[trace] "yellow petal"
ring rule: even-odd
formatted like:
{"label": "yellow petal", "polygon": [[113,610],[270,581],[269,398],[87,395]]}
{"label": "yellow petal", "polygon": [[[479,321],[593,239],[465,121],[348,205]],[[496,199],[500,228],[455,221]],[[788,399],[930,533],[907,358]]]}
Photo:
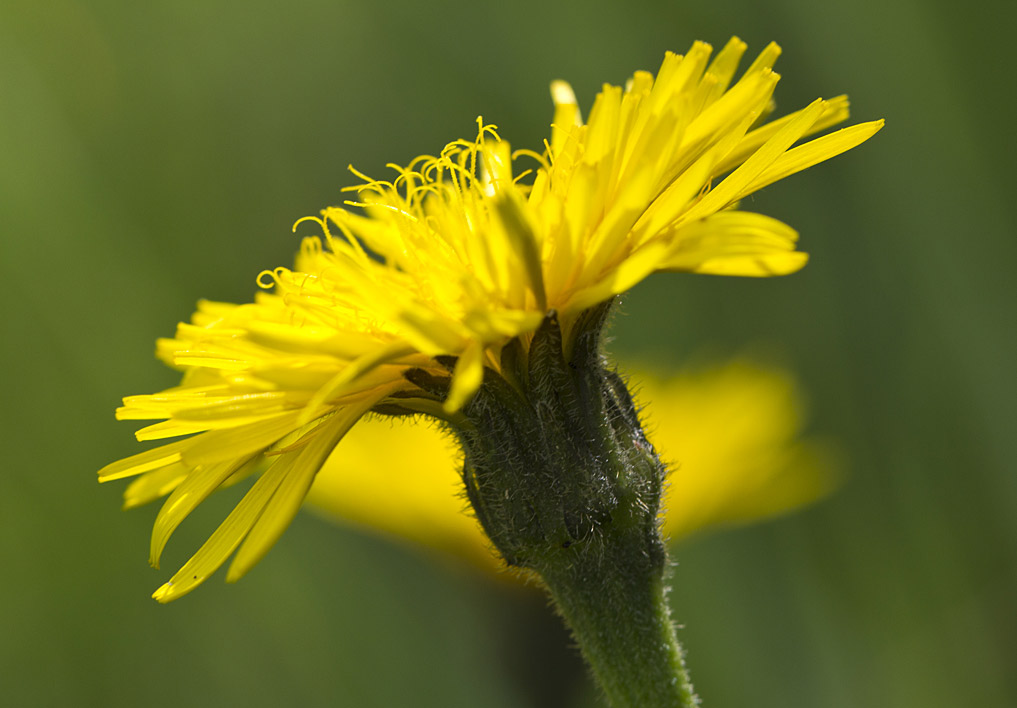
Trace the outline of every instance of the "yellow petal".
{"label": "yellow petal", "polygon": [[551,146],[552,154],[556,155],[563,150],[565,142],[573,127],[583,125],[576,98],[571,86],[566,81],[556,80],[551,83],[551,94],[555,109],[552,125]]}
{"label": "yellow petal", "polygon": [[725,211],[678,229],[670,255],[660,265],[661,270],[684,271],[708,274],[762,277],[792,273],[804,266],[808,255],[794,250],[798,234],[787,225],[773,218],[749,212]]}
{"label": "yellow petal", "polygon": [[305,424],[313,418],[322,405],[346,392],[355,383],[358,378],[382,365],[396,360],[402,357],[415,353],[415,349],[401,342],[393,342],[365,355],[350,363],[325,386],[316,392],[307,404],[298,420],[298,424]]}
{"label": "yellow petal", "polygon": [[[743,139],[727,157],[717,165],[715,174],[721,175],[738,166],[789,123],[797,118],[806,108],[795,112],[756,128],[747,133]],[[825,100],[824,111],[819,118],[805,134],[810,134],[824,130],[845,120],[849,117],[849,102],[847,96],[842,95]]]}
{"label": "yellow petal", "polygon": [[194,589],[219,568],[237,547],[260,516],[281,482],[282,474],[272,474],[271,469],[259,478],[226,519],[200,548],[169,581],[156,590],[152,597],[162,603],[169,602],[182,596]]}
{"label": "yellow petal", "polygon": [[268,419],[229,429],[210,431],[189,440],[190,445],[186,446],[183,452],[183,460],[192,466],[213,464],[250,455],[264,449],[298,427],[300,412],[294,411]]}
{"label": "yellow petal", "polygon": [[668,245],[660,241],[647,244],[620,262],[617,267],[601,278],[593,285],[577,292],[571,299],[569,304],[571,308],[581,311],[630,289],[655,271],[663,269],[661,264],[667,262]]}
{"label": "yellow petal", "polygon": [[707,73],[715,77],[716,83],[713,90],[718,96],[727,90],[739,63],[747,47],[745,43],[737,37],[732,37],[725,46],[716,56],[707,69]]}
{"label": "yellow petal", "polygon": [[479,342],[471,342],[457,361],[454,370],[450,390],[442,408],[449,413],[453,413],[459,410],[480,386],[483,379],[483,360],[484,346]]}
{"label": "yellow petal", "polygon": [[737,199],[756,191],[772,183],[854,148],[874,135],[884,126],[885,120],[878,120],[844,128],[828,135],[816,139],[788,151],[741,191]]}
{"label": "yellow petal", "polygon": [[191,441],[185,440],[161,446],[106,465],[98,472],[99,482],[105,482],[141,474],[153,470],[171,465],[180,460],[182,451]]}
{"label": "yellow petal", "polygon": [[137,507],[164,496],[174,490],[188,475],[191,468],[185,464],[178,462],[147,473],[132,482],[124,492],[124,509],[129,509]]}
{"label": "yellow petal", "polygon": [[191,470],[186,479],[177,486],[160,509],[154,524],[150,544],[150,564],[158,569],[161,554],[172,534],[182,521],[203,501],[245,463],[245,458],[211,465],[195,467]]}
{"label": "yellow petal", "polygon": [[[296,454],[285,456],[274,464],[286,466],[278,472],[283,478],[260,516],[251,528],[230,566],[226,577],[227,582],[234,582],[248,572],[270,549],[289,525],[300,507],[314,479],[325,460],[344,436],[382,396],[377,396],[357,406],[350,406],[336,413],[314,439]],[[371,469],[360,472],[370,474]]]}
{"label": "yellow petal", "polygon": [[686,213],[682,217],[682,221],[691,221],[721,210],[745,194],[744,188],[769,167],[816,122],[825,109],[823,99],[817,99],[769,140],[730,175],[726,178]]}

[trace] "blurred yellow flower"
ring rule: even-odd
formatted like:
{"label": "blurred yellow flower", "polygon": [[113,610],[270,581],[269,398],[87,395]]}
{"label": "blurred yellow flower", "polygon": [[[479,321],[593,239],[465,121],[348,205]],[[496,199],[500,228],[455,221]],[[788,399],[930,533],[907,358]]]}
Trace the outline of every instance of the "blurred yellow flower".
{"label": "blurred yellow flower", "polygon": [[[801,406],[790,374],[739,359],[719,367],[687,371],[662,379],[634,366],[631,380],[643,402],[650,441],[673,471],[664,497],[663,532],[673,542],[708,528],[746,523],[786,513],[821,498],[833,490],[838,479],[831,455],[816,441],[798,439],[802,424]],[[345,438],[341,449],[324,464],[308,496],[308,503],[329,518],[464,558],[488,570],[505,569],[476,520],[470,514],[461,487],[462,456],[453,438],[435,426],[408,419],[371,417],[362,420]]]}
{"label": "blurred yellow flower", "polygon": [[[481,385],[486,369],[500,374],[506,350],[525,358],[533,334],[551,311],[556,311],[568,355],[587,312],[659,270],[752,276],[782,275],[799,269],[807,258],[795,249],[795,230],[772,218],[735,209],[738,201],[766,185],[855,147],[880,129],[882,121],[858,124],[793,147],[797,140],[847,119],[847,98],[818,99],[799,111],[765,124],[778,76],[771,70],[780,48],[769,44],[737,82],[732,80],[746,45],[733,38],[711,62],[709,45],[696,42],[685,56],[667,53],[657,76],[637,71],[624,88],[605,85],[584,125],[572,90],[562,81],[551,85],[555,109],[551,136],[543,152],[513,151],[492,126],[480,121],[477,139],[452,141],[439,155],[418,157],[390,182],[362,178],[357,201],[345,202],[363,213],[333,206],[314,219],[323,235],[304,238],[294,267],[263,272],[258,282],[265,290],[247,305],[201,302],[190,323],[180,323],[175,338],[158,341],[158,357],[184,372],[181,385],[157,394],[125,397],[117,419],[161,421],[136,432],[140,441],[192,436],[106,466],[99,474],[101,482],[141,475],[126,491],[127,507],[168,495],[154,526],[149,561],[156,567],[165,544],[183,519],[213,491],[255,472],[258,478],[227,519],[189,561],[154,596],[167,602],[192,590],[235,553],[226,580],[235,581],[260,560],[292,520],[325,459],[360,418],[370,411],[425,413],[456,426],[463,422],[461,409]],[[448,379],[452,375],[440,396],[429,382]],[[519,161],[533,166],[516,174]]]}

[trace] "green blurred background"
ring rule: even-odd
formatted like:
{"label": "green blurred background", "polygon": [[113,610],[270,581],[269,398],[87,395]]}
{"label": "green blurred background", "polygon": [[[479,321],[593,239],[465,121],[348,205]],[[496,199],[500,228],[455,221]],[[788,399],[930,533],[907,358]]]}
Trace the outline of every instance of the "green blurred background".
{"label": "green blurred background", "polygon": [[148,535],[156,508],[119,512],[122,484],[96,485],[95,469],[137,450],[129,426],[112,420],[119,396],[172,386],[176,376],[153,360],[153,341],[189,315],[197,297],[245,301],[261,268],[287,263],[298,245],[290,224],[340,200],[350,162],[372,175],[473,132],[480,113],[517,146],[538,147],[550,121],[549,80],[567,77],[587,109],[601,81],[622,82],[635,68],[656,69],[665,49],[684,51],[696,37],[719,45],[736,33],[756,52],[771,38],[783,44],[779,108],[790,111],[818,95],[851,94],[856,121],[886,117],[887,129],[857,151],[757,195],[751,206],[796,225],[813,260],[798,276],[767,281],[660,275],[633,291],[615,328],[615,351],[674,369],[705,354],[725,357],[754,348],[798,373],[811,401],[811,431],[840,440],[850,480],[833,499],[793,517],[690,541],[676,551],[673,601],[695,680],[707,707],[1017,706],[1017,403],[1014,269],[1012,33],[1017,19],[942,0],[631,2],[328,2],[0,1],[0,264],[4,286],[2,355],[4,467],[0,483],[0,703],[13,706],[595,706],[598,700],[543,600],[478,576],[475,572],[303,514],[256,571],[235,587],[216,579],[172,606],[158,606],[148,595],[196,548],[233,500],[215,500],[179,532],[159,573],[146,566]]}

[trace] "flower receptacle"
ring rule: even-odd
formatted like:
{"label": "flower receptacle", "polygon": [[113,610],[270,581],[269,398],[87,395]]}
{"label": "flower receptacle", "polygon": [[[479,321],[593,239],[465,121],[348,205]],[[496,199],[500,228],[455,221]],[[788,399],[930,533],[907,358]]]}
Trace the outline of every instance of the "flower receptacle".
{"label": "flower receptacle", "polygon": [[666,472],[643,433],[636,410],[621,377],[606,366],[599,351],[600,335],[610,305],[605,303],[574,323],[567,341],[556,313],[550,311],[522,354],[516,346],[507,347],[502,374],[487,368],[479,391],[463,410],[465,425],[453,426],[465,453],[463,479],[472,508],[493,543],[509,565],[541,571],[544,565],[572,564],[574,558],[612,542],[611,536],[637,532],[646,539],[641,555],[657,558],[662,572],[665,553],[657,530],[661,491]]}

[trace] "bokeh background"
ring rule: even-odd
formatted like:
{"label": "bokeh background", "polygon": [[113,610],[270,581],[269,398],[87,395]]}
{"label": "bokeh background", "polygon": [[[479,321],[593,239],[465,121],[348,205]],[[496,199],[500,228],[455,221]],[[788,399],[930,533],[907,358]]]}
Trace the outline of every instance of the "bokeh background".
{"label": "bokeh background", "polygon": [[129,427],[111,417],[120,396],[168,387],[176,378],[152,359],[153,341],[189,315],[197,297],[246,301],[260,269],[288,262],[297,247],[293,220],[340,201],[349,162],[372,174],[472,133],[480,113],[517,146],[539,147],[550,120],[549,80],[569,78],[586,108],[602,81],[621,82],[636,68],[655,70],[666,48],[684,51],[696,37],[720,44],[736,33],[756,52],[773,38],[783,45],[779,107],[790,111],[818,95],[851,94],[855,119],[887,118],[887,129],[853,153],[757,194],[751,207],[795,224],[813,261],[800,275],[767,281],[660,275],[633,291],[615,328],[614,351],[668,368],[753,351],[796,372],[810,398],[810,431],[839,441],[849,481],[836,496],[802,513],[754,527],[693,539],[676,549],[673,604],[706,707],[1017,706],[1017,406],[1013,115],[1012,5],[983,10],[944,0],[630,2],[352,2],[0,0],[0,261],[3,301],[0,505],[0,692],[4,706],[41,706],[598,706],[598,699],[544,600],[457,565],[303,513],[260,567],[235,587],[216,579],[167,608],[148,598],[224,514],[229,500],[214,500],[178,532],[161,572],[146,566],[148,536],[156,508],[119,512],[121,485],[97,486],[94,470],[136,450]]}

